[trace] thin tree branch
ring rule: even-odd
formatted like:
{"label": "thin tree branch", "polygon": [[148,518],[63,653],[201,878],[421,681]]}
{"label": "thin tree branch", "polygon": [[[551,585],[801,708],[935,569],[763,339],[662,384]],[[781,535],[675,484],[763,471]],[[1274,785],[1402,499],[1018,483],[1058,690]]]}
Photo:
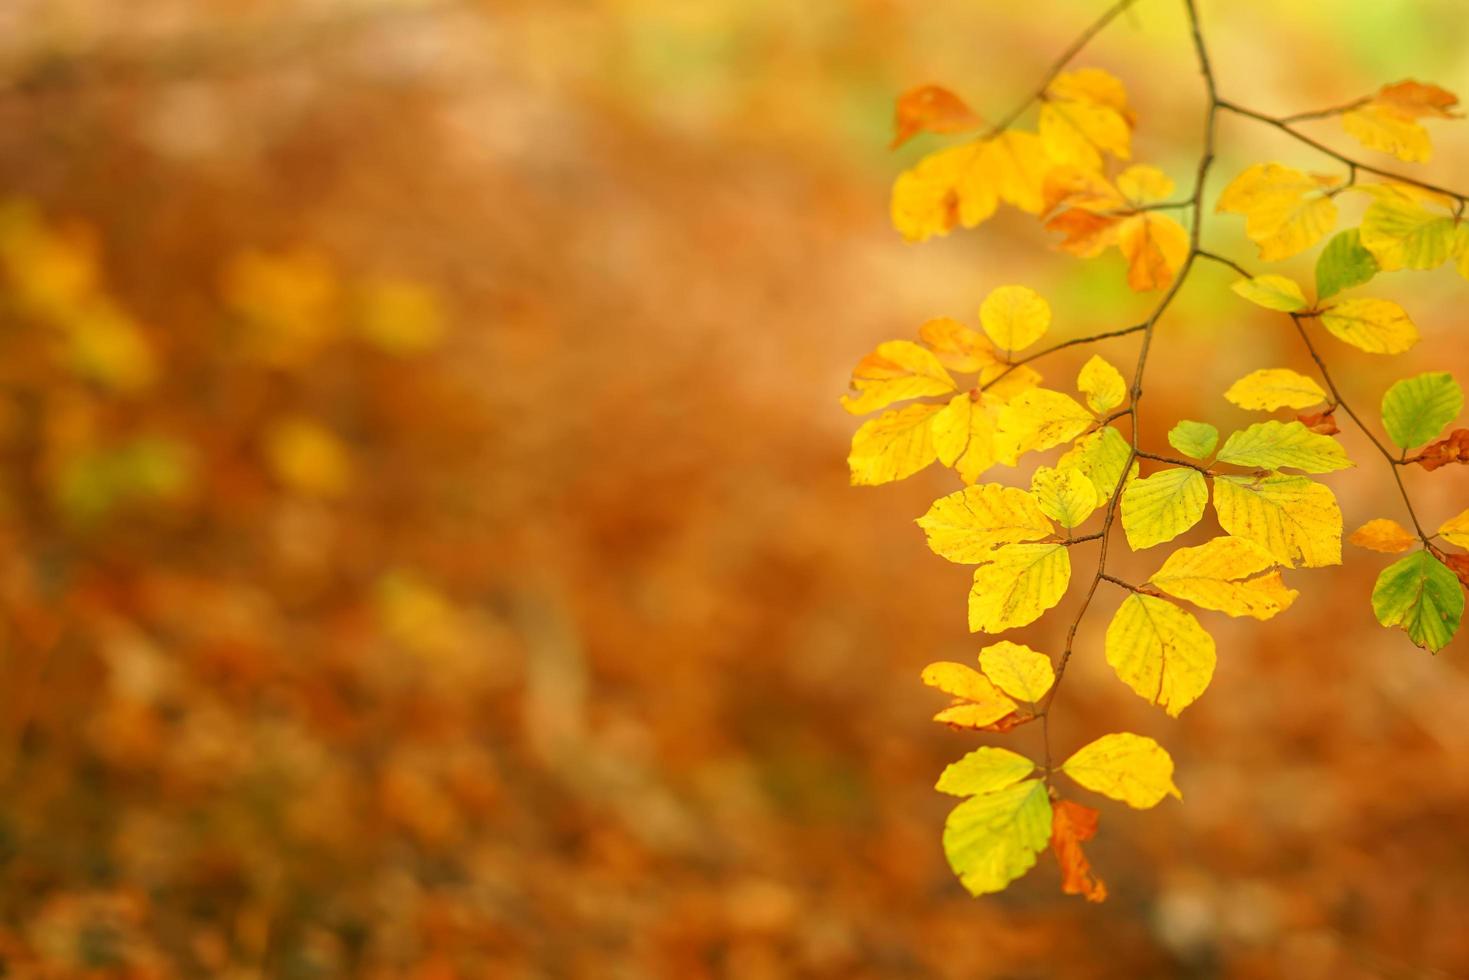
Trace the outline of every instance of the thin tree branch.
{"label": "thin tree branch", "polygon": [[1319,110],[1301,112],[1278,118],[1281,123],[1290,123],[1321,119],[1343,114],[1361,107],[1372,101],[1372,96],[1366,96],[1344,104]]}

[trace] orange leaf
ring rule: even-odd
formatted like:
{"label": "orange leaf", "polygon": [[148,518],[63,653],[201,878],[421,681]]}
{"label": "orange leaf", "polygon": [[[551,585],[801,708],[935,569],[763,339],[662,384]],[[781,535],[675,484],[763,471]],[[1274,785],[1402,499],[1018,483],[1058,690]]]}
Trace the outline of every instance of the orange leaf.
{"label": "orange leaf", "polygon": [[891,148],[897,148],[914,136],[924,132],[947,134],[967,131],[982,125],[982,120],[956,95],[943,87],[930,84],[911,89],[898,98],[895,116],[895,135]]}
{"label": "orange leaf", "polygon": [[1129,263],[1128,282],[1133,291],[1143,292],[1168,287],[1182,265],[1189,251],[1189,233],[1172,218],[1153,212],[1146,212],[1128,218],[1119,229],[1119,247]]}
{"label": "orange leaf", "polygon": [[1336,435],[1341,431],[1334,418],[1335,406],[1322,412],[1316,413],[1299,415],[1296,419],[1312,431],[1324,435]]}
{"label": "orange leaf", "polygon": [[1455,463],[1469,463],[1469,429],[1456,429],[1448,436],[1428,445],[1417,455],[1407,461],[1420,464],[1425,470],[1431,471],[1443,466]]}
{"label": "orange leaf", "polygon": [[1411,119],[1430,115],[1445,118],[1452,118],[1458,115],[1451,110],[1460,101],[1454,94],[1436,85],[1419,83],[1410,79],[1384,86],[1371,101],[1381,105],[1388,106]]}
{"label": "orange leaf", "polygon": [[1101,215],[1077,208],[1061,212],[1046,223],[1046,229],[1064,233],[1066,237],[1056,245],[1059,249],[1084,258],[1096,257],[1117,240],[1117,227],[1123,219],[1116,216]]}
{"label": "orange leaf", "polygon": [[1098,828],[1099,812],[1095,809],[1067,800],[1059,800],[1054,803],[1051,845],[1062,872],[1062,889],[1065,894],[1081,894],[1090,902],[1101,902],[1108,896],[1105,884],[1093,874],[1090,864],[1081,847],[1082,843],[1093,838]]}
{"label": "orange leaf", "polygon": [[1406,551],[1417,543],[1418,538],[1393,520],[1380,518],[1369,521],[1350,535],[1347,539],[1354,545],[1378,552],[1391,554]]}
{"label": "orange leaf", "polygon": [[1446,554],[1440,553],[1438,556],[1447,567],[1456,575],[1463,586],[1469,589],[1469,555],[1463,554]]}

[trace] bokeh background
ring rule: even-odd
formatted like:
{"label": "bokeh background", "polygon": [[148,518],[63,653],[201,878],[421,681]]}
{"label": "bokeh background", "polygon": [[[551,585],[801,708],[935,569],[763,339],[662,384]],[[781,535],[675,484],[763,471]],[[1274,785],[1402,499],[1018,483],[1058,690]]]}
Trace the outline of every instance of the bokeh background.
{"label": "bokeh background", "polygon": [[[1141,814],[1107,802],[1091,855],[1112,896],[1100,907],[1061,895],[1050,858],[1000,897],[968,898],[944,865],[937,772],[983,739],[934,726],[922,665],[977,654],[963,619],[968,570],[932,556],[911,521],[955,479],[936,470],[883,489],[848,488],[844,459],[853,422],[836,404],[857,357],[937,314],[969,319],[991,287],[1021,281],[1052,299],[1058,338],[1132,323],[1155,299],[1127,293],[1119,259],[1073,260],[1023,215],[915,248],[887,227],[887,185],[931,140],[888,152],[893,96],[918,82],[944,82],[993,119],[1025,94],[1102,1],[430,0],[7,0],[0,5],[0,953],[4,976],[114,978],[1469,977],[1469,735],[1465,640],[1433,657],[1374,625],[1366,597],[1383,557],[1349,548],[1345,566],[1288,576],[1304,594],[1289,614],[1264,625],[1209,616],[1221,657],[1209,694],[1173,723],[1119,685],[1101,658],[1100,635],[1115,597],[1102,593],[1054,716],[1058,747],[1121,729],[1153,734],[1172,750],[1185,799]],[[1469,94],[1469,25],[1457,0],[1200,0],[1225,95],[1269,112],[1333,105],[1409,76]],[[1284,320],[1232,299],[1225,271],[1204,266],[1159,327],[1144,405],[1152,439],[1179,417],[1242,423],[1220,392],[1254,367],[1306,365]],[[1185,180],[1194,168],[1201,93],[1178,2],[1141,0],[1078,60],[1121,76],[1140,115],[1135,154]],[[1388,381],[1429,368],[1465,370],[1465,283],[1448,270],[1381,277],[1372,289],[1409,307],[1426,339],[1392,363],[1332,345],[1349,397],[1371,412]],[[1358,432],[1341,436],[1362,467],[1331,477],[1351,527],[1401,506]],[[1260,127],[1227,117],[1213,190],[1258,158],[1331,168]],[[1453,468],[1409,476],[1434,524],[1469,504],[1469,480]],[[1465,185],[1469,124],[1434,123],[1433,180]],[[1210,220],[1208,246],[1258,267],[1235,217]],[[1060,632],[1051,617],[1020,638],[1051,651]],[[1043,364],[1049,378],[1071,378],[1082,355]],[[1310,130],[1344,148],[1351,141],[1327,121]]]}

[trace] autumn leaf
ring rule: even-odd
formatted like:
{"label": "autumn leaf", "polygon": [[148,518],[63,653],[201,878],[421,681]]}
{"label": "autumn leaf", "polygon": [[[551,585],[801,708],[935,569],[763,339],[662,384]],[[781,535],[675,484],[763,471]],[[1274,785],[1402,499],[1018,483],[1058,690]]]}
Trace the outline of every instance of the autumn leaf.
{"label": "autumn leaf", "polygon": [[1203,693],[1211,680],[1216,661],[1214,640],[1190,613],[1163,599],[1140,593],[1132,593],[1122,602],[1107,628],[1104,645],[1107,662],[1131,689],[1149,702],[1163,707],[1169,715],[1176,716]]}
{"label": "autumn leaf", "polygon": [[1381,413],[1384,424],[1392,441],[1403,449],[1428,443],[1459,415],[1463,405],[1462,390],[1448,372],[1429,372],[1401,380],[1389,387],[1383,397]]}
{"label": "autumn leaf", "polygon": [[1026,646],[1008,641],[1002,641],[986,647],[979,654],[980,669],[1003,692],[1014,699],[1034,704],[1042,698],[1054,683],[1055,677],[1050,659]]}
{"label": "autumn leaf", "polygon": [[929,547],[937,554],[951,561],[963,564],[975,564],[986,561],[997,546],[1038,540],[1050,536],[1054,528],[1035,497],[1021,489],[995,484],[970,486],[938,499],[916,523],[925,533]]}
{"label": "autumn leaf", "polygon": [[1139,809],[1151,808],[1170,795],[1181,800],[1181,794],[1173,782],[1174,763],[1166,750],[1151,738],[1129,733],[1117,733],[1103,736],[1081,748],[1062,764],[1061,770],[1084,787]]}
{"label": "autumn leaf", "polygon": [[1469,429],[1459,429],[1451,432],[1449,436],[1428,445],[1409,461],[1419,464],[1424,470],[1431,471],[1446,465],[1457,463],[1469,463]]}
{"label": "autumn leaf", "polygon": [[1095,486],[1086,476],[1077,470],[1046,467],[1037,467],[1032,476],[1031,492],[1039,504],[1042,512],[1068,530],[1077,527],[1087,519],[1100,503]]}
{"label": "autumn leaf", "polygon": [[1075,438],[1094,425],[1096,420],[1089,411],[1069,396],[1049,389],[1034,388],[1020,394],[999,412],[996,434],[996,451],[1001,462],[1011,466],[1026,452],[1049,449]]}
{"label": "autumn leaf", "polygon": [[854,396],[842,396],[842,406],[851,414],[866,414],[898,401],[953,392],[958,387],[934,353],[916,343],[900,340],[883,342],[859,362],[852,376],[851,386],[858,394]]}
{"label": "autumn leaf", "polygon": [[1053,815],[1051,846],[1062,873],[1062,890],[1064,894],[1082,895],[1090,902],[1100,902],[1106,900],[1107,892],[1105,884],[1094,874],[1081,846],[1086,841],[1094,837],[1098,827],[1099,811],[1066,799],[1053,802]]}
{"label": "autumn leaf", "polygon": [[1324,435],[1336,435],[1341,431],[1335,419],[1335,407],[1334,405],[1320,412],[1297,415],[1297,420],[1314,432]]}
{"label": "autumn leaf", "polygon": [[1008,131],[991,138],[931,153],[898,177],[893,186],[890,208],[893,225],[908,241],[920,241],[946,234],[957,227],[973,228],[993,215],[1001,199],[1026,212],[1037,213],[1042,205],[1042,189],[1045,172],[1052,166],[1038,136],[1032,133]]}
{"label": "autumn leaf", "polygon": [[1050,157],[1058,162],[1077,165],[1089,170],[1100,170],[1103,152],[1123,160],[1130,157],[1130,142],[1133,119],[1127,106],[1125,89],[1116,78],[1099,69],[1083,69],[1078,71],[1060,73],[1044,92],[1039,121],[1040,136]]}
{"label": "autumn leaf", "polygon": [[1191,468],[1177,467],[1162,470],[1146,478],[1133,479],[1127,483],[1121,496],[1121,520],[1130,548],[1140,550],[1171,540],[1195,525],[1202,518],[1208,499],[1208,487],[1201,472]]}
{"label": "autumn leaf", "polygon": [[1309,568],[1340,564],[1341,512],[1330,489],[1305,477],[1274,474],[1267,476],[1217,476],[1214,481],[1214,507],[1221,527],[1229,534],[1250,540],[1266,549],[1285,567],[1294,567],[1297,562]]}
{"label": "autumn leaf", "polygon": [[933,419],[945,406],[934,404],[914,404],[901,409],[888,411],[864,423],[854,435],[848,460],[852,486],[871,486],[906,478],[928,466],[937,459],[932,430]]}
{"label": "autumn leaf", "polygon": [[1370,254],[1378,268],[1387,271],[1402,269],[1426,270],[1436,268],[1448,260],[1459,248],[1459,224],[1451,213],[1427,210],[1417,198],[1394,188],[1381,185],[1383,189],[1377,192],[1363,216],[1360,229],[1360,245]]}
{"label": "autumn leaf", "polygon": [[1341,340],[1369,353],[1392,354],[1404,352],[1416,344],[1419,338],[1418,330],[1406,313],[1398,304],[1388,300],[1361,298],[1348,300],[1324,310],[1320,315],[1321,321],[1328,331]]}
{"label": "autumn leaf", "polygon": [[1418,541],[1417,536],[1408,531],[1397,522],[1390,519],[1375,519],[1368,522],[1349,535],[1347,540],[1354,545],[1382,553],[1400,553],[1414,546]]}
{"label": "autumn leaf", "polygon": [[931,429],[935,452],[942,465],[953,467],[967,485],[972,483],[998,461],[995,446],[995,399],[983,394],[977,402],[969,391],[957,395],[933,417]]}
{"label": "autumn leaf", "polygon": [[1135,166],[1120,174],[1115,189],[1101,175],[1062,167],[1048,176],[1047,195],[1052,206],[1065,203],[1071,206],[1047,221],[1047,228],[1065,235],[1058,247],[1080,257],[1094,257],[1115,244],[1128,262],[1128,285],[1137,292],[1164,288],[1172,282],[1189,251],[1188,232],[1174,219],[1144,206],[1171,193],[1173,182],[1154,167]]}
{"label": "autumn leaf", "polygon": [[1231,286],[1232,291],[1251,302],[1268,309],[1285,312],[1294,312],[1307,308],[1308,302],[1300,286],[1286,276],[1267,274],[1248,279],[1240,279]]}
{"label": "autumn leaf", "polygon": [[1442,523],[1437,533],[1453,544],[1464,548],[1469,549],[1469,509]]}
{"label": "autumn leaf", "polygon": [[1372,279],[1379,270],[1376,258],[1362,243],[1360,229],[1352,228],[1339,233],[1332,238],[1323,249],[1318,258],[1315,274],[1318,301],[1324,300],[1346,289],[1364,284]]}
{"label": "autumn leaf", "polygon": [[1288,369],[1277,368],[1257,370],[1239,379],[1225,393],[1225,398],[1240,408],[1271,411],[1284,407],[1301,410],[1326,400],[1326,392],[1310,378]]}
{"label": "autumn leaf", "polygon": [[934,352],[940,362],[950,370],[966,373],[973,373],[999,367],[1001,363],[989,341],[980,333],[954,319],[947,317],[940,317],[926,321],[919,329],[919,340]]}
{"label": "autumn leaf", "polygon": [[1051,310],[1046,300],[1033,290],[1023,286],[1011,285],[1000,287],[990,292],[981,305],[980,314],[982,328],[991,341],[1000,349],[1012,352],[1028,347],[1044,335],[1051,322]]}
{"label": "autumn leaf", "polygon": [[949,864],[967,890],[977,896],[1002,890],[1033,867],[1039,854],[1049,843],[1052,818],[1050,802],[1043,781],[1031,779],[994,791],[973,796],[955,807],[946,820],[943,835],[943,847]]}
{"label": "autumn leaf", "polygon": [[1437,86],[1408,80],[1385,86],[1362,106],[1343,113],[1342,126],[1366,147],[1388,153],[1406,162],[1425,162],[1431,157],[1431,145],[1427,131],[1417,120],[1427,117],[1454,118],[1457,114],[1452,111],[1458,100],[1453,94]]}
{"label": "autumn leaf", "polygon": [[1231,616],[1247,616],[1265,621],[1290,607],[1299,592],[1285,586],[1278,571],[1269,571],[1276,563],[1275,558],[1261,547],[1244,539],[1226,536],[1214,538],[1202,546],[1178,549],[1147,581],[1167,594]]}
{"label": "autumn leaf", "polygon": [[1139,466],[1133,459],[1131,446],[1115,427],[1107,426],[1080,438],[1057,462],[1058,469],[1075,469],[1087,477],[1096,488],[1099,501],[1109,501],[1127,469],[1135,476]]}
{"label": "autumn leaf", "polygon": [[1276,470],[1291,468],[1314,474],[1332,472],[1353,466],[1338,442],[1329,437],[1312,432],[1300,422],[1272,420],[1254,424],[1230,435],[1215,458],[1220,462],[1262,470]]}
{"label": "autumn leaf", "polygon": [[1007,544],[990,553],[976,570],[969,600],[969,627],[972,632],[996,633],[1032,623],[1060,600],[1069,584],[1071,571],[1069,553],[1065,545],[1060,543]]}
{"label": "autumn leaf", "polygon": [[1170,432],[1167,437],[1169,444],[1185,456],[1199,460],[1205,460],[1212,456],[1217,446],[1219,434],[1217,428],[1210,424],[1189,420],[1180,420]]}
{"label": "autumn leaf", "polygon": [[1371,600],[1375,615],[1382,626],[1402,628],[1414,644],[1434,652],[1444,648],[1458,629],[1466,600],[1457,575],[1428,551],[1418,551],[1401,559],[1382,571],[1373,589]]}
{"label": "autumn leaf", "polygon": [[1085,395],[1088,406],[1097,414],[1106,413],[1121,404],[1127,393],[1127,384],[1119,371],[1101,356],[1093,355],[1083,366],[1078,375],[1077,389]]}
{"label": "autumn leaf", "polygon": [[949,90],[935,84],[925,84],[904,92],[897,101],[895,115],[895,134],[891,147],[895,149],[919,133],[951,134],[968,131],[981,126],[983,122],[962,99]]}
{"label": "autumn leaf", "polygon": [[1225,188],[1218,201],[1216,210],[1243,215],[1246,219],[1246,234],[1259,248],[1261,258],[1267,260],[1284,259],[1310,248],[1328,233],[1337,221],[1337,207],[1327,193],[1340,179],[1321,175],[1308,175],[1275,162],[1250,166]]}
{"label": "autumn leaf", "polygon": [[1128,285],[1135,291],[1143,292],[1162,289],[1171,284],[1189,252],[1188,232],[1173,218],[1157,212],[1143,212],[1122,222],[1118,231],[1118,247],[1128,262]]}
{"label": "autumn leaf", "polygon": [[939,690],[955,699],[953,704],[937,713],[933,720],[965,728],[980,728],[990,725],[1016,711],[1017,705],[982,674],[968,666],[950,662],[939,662],[926,666],[921,674],[923,683]]}

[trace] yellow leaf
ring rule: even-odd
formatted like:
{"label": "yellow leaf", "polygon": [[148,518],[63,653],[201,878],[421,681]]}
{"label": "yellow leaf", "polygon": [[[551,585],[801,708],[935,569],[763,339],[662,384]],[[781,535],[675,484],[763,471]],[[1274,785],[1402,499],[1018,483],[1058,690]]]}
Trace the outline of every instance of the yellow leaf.
{"label": "yellow leaf", "polygon": [[[1351,534],[1347,539],[1354,545],[1382,553],[1399,553],[1407,550],[1418,544],[1418,537],[1391,519],[1375,519],[1366,523]],[[1439,530],[1442,535],[1448,524]],[[1451,542],[1454,539],[1445,534]]]}
{"label": "yellow leaf", "polygon": [[1416,344],[1419,338],[1418,330],[1404,310],[1392,301],[1367,298],[1358,298],[1344,301],[1323,311],[1320,318],[1327,330],[1339,339],[1369,353],[1394,354],[1404,352]]}
{"label": "yellow leaf", "polygon": [[969,600],[969,630],[995,633],[1032,623],[1062,598],[1069,583],[1071,568],[1067,547],[1059,543],[1008,544],[991,552],[976,570]]}
{"label": "yellow leaf", "polygon": [[1013,130],[1008,130],[985,142],[982,160],[983,169],[994,190],[1002,200],[1030,214],[1039,213],[1044,205],[1042,199],[1045,176],[1052,164],[1047,155],[1040,137],[1033,133]]}
{"label": "yellow leaf", "polygon": [[1237,177],[1220,195],[1217,211],[1242,214],[1246,219],[1246,234],[1259,246],[1261,259],[1276,260],[1290,257],[1314,245],[1334,227],[1338,216],[1335,204],[1325,193],[1335,180],[1305,173],[1276,163],[1253,165]]}
{"label": "yellow leaf", "polygon": [[983,335],[958,321],[946,316],[926,321],[919,329],[919,339],[934,352],[942,364],[952,370],[965,373],[973,373],[1000,364],[993,348]]}
{"label": "yellow leaf", "polygon": [[1048,87],[1040,115],[1039,131],[1047,151],[1053,160],[1093,170],[1100,169],[1103,151],[1121,159],[1130,158],[1131,114],[1127,107],[1125,91],[1120,82],[1097,68],[1059,74]]}
{"label": "yellow leaf", "polygon": [[1425,162],[1431,157],[1431,145],[1427,130],[1415,120],[1427,116],[1452,118],[1458,115],[1452,111],[1458,100],[1453,94],[1439,87],[1407,80],[1382,87],[1367,104],[1342,114],[1343,127],[1367,147],[1391,154],[1406,162]]}
{"label": "yellow leaf", "polygon": [[1078,375],[1077,384],[1078,390],[1083,393],[1090,408],[1098,414],[1107,412],[1121,404],[1127,393],[1126,381],[1115,367],[1099,355],[1093,355],[1083,366]]}
{"label": "yellow leaf", "polygon": [[1164,200],[1173,193],[1175,186],[1173,180],[1157,168],[1146,165],[1135,165],[1128,168],[1116,177],[1116,187],[1133,205],[1144,205]]}
{"label": "yellow leaf", "polygon": [[1042,512],[1068,530],[1077,527],[1087,519],[1099,504],[1096,488],[1084,474],[1075,469],[1063,469],[1039,466],[1032,475],[1031,491],[1038,503]]}
{"label": "yellow leaf", "polygon": [[1284,276],[1267,273],[1250,279],[1241,279],[1232,284],[1232,291],[1249,301],[1265,308],[1285,312],[1293,312],[1305,309],[1308,304],[1301,287],[1294,281]]}
{"label": "yellow leaf", "polygon": [[925,533],[929,547],[937,554],[953,562],[974,564],[987,560],[995,548],[1001,545],[1042,539],[1054,533],[1054,527],[1044,514],[1035,498],[1021,489],[997,484],[983,484],[965,488],[938,499],[916,523]]}
{"label": "yellow leaf", "polygon": [[1130,475],[1135,477],[1139,466],[1133,458],[1131,446],[1115,427],[1107,426],[1078,439],[1072,448],[1062,455],[1057,464],[1058,469],[1076,469],[1088,478],[1096,488],[1099,501],[1109,501],[1122,478],[1125,469],[1130,469]]}
{"label": "yellow leaf", "polygon": [[1031,779],[995,792],[976,795],[959,804],[947,817],[943,835],[943,846],[950,865],[970,893],[977,896],[1002,890],[1034,866],[1039,852],[1045,849],[1049,841],[1052,817],[1051,805],[1043,782]]}
{"label": "yellow leaf", "polygon": [[993,723],[1015,711],[1017,707],[1016,703],[999,690],[988,678],[968,666],[950,662],[938,662],[926,666],[921,674],[923,683],[953,697],[957,702],[935,714],[934,720],[964,727],[979,728]]}
{"label": "yellow leaf", "polygon": [[970,796],[994,792],[1016,784],[1036,770],[1034,763],[1017,753],[997,747],[982,747],[972,751],[959,760],[947,766],[934,787],[941,792],[959,796]]}
{"label": "yellow leaf", "polygon": [[1012,366],[1007,370],[998,364],[982,371],[981,380],[986,398],[999,406],[1007,404],[1020,394],[1037,386],[1042,379],[1039,373],[1025,365]]}
{"label": "yellow leaf", "polygon": [[349,489],[352,476],[351,459],[346,449],[336,436],[316,422],[303,417],[289,417],[273,423],[265,435],[265,452],[272,471],[279,481],[292,489],[305,494],[324,497],[339,497]]}
{"label": "yellow leaf", "polygon": [[955,396],[935,417],[931,427],[936,452],[943,465],[954,467],[966,484],[971,484],[996,462],[994,441],[995,430],[993,410],[986,399],[976,403],[969,393],[965,392]]}
{"label": "yellow leaf", "polygon": [[1124,488],[1121,498],[1121,519],[1129,545],[1135,552],[1173,539],[1198,523],[1202,516],[1208,500],[1208,487],[1202,473],[1192,468],[1178,467],[1162,470],[1148,477],[1131,480]]}
{"label": "yellow leaf", "polygon": [[1459,246],[1458,225],[1451,215],[1427,210],[1410,195],[1392,188],[1388,188],[1376,194],[1363,216],[1360,231],[1360,243],[1372,254],[1381,269],[1387,271],[1401,269],[1427,270],[1435,268],[1447,261]]}
{"label": "yellow leaf", "polygon": [[1143,292],[1165,288],[1172,282],[1187,256],[1189,249],[1189,233],[1172,218],[1157,212],[1144,212],[1125,219],[1118,227],[1118,247],[1128,262],[1128,284],[1134,291]]}
{"label": "yellow leaf", "polygon": [[958,387],[933,352],[911,341],[895,340],[879,344],[875,351],[862,358],[853,373],[851,387],[859,393],[855,396],[844,395],[841,400],[843,407],[852,414],[865,414],[902,400],[950,393]]}
{"label": "yellow leaf", "polygon": [[996,448],[998,459],[1007,465],[1014,465],[1022,453],[1048,449],[1077,437],[1095,423],[1095,418],[1081,405],[1065,394],[1042,388],[1033,388],[1022,393],[1000,410],[997,421]]}
{"label": "yellow leaf", "polygon": [[991,216],[998,204],[996,191],[980,163],[984,147],[982,141],[941,150],[922,159],[912,168],[902,173],[894,183],[891,201],[891,215],[894,226],[909,241],[923,241],[935,236],[946,234],[957,226],[973,228]]}
{"label": "yellow leaf", "polygon": [[1445,539],[1460,547],[1469,549],[1469,509],[1442,524],[1438,531]]}
{"label": "yellow leaf", "polygon": [[932,430],[933,419],[945,406],[933,404],[915,404],[896,410],[891,410],[865,422],[854,435],[848,460],[852,485],[877,485],[905,478],[923,469],[937,459]]}
{"label": "yellow leaf", "polygon": [[1250,616],[1263,621],[1289,608],[1299,593],[1286,587],[1278,571],[1265,572],[1276,564],[1274,557],[1258,545],[1244,539],[1225,536],[1215,538],[1201,546],[1181,549],[1172,554],[1148,581],[1167,594],[1231,616]]}
{"label": "yellow leaf", "polygon": [[1225,392],[1225,398],[1240,408],[1271,411],[1284,407],[1300,410],[1327,400],[1325,391],[1310,378],[1288,369],[1262,369],[1250,373],[1237,381]]}
{"label": "yellow leaf", "polygon": [[1214,641],[1191,614],[1164,599],[1133,592],[1123,601],[1107,628],[1105,640],[1106,659],[1123,682],[1149,702],[1162,706],[1169,715],[1176,716],[1203,693],[1211,680],[1216,661]]}
{"label": "yellow leaf", "polygon": [[1013,352],[1030,346],[1045,333],[1051,323],[1051,310],[1046,300],[1033,290],[1023,286],[1001,286],[990,292],[982,303],[980,312],[981,324],[985,333],[1001,349]]}
{"label": "yellow leaf", "polygon": [[1002,641],[984,648],[979,655],[980,668],[997,687],[1012,698],[1033,704],[1039,701],[1054,684],[1054,673],[1050,659],[1026,646],[1008,641]]}
{"label": "yellow leaf", "polygon": [[1062,764],[1062,771],[1084,787],[1139,809],[1152,807],[1169,795],[1181,799],[1181,794],[1173,782],[1174,763],[1168,753],[1154,739],[1129,733],[1117,733],[1104,736],[1083,747]]}
{"label": "yellow leaf", "polygon": [[1219,476],[1214,479],[1214,504],[1220,525],[1229,534],[1247,539],[1265,548],[1285,567],[1294,567],[1297,561],[1308,568],[1339,564],[1342,515],[1330,488],[1303,477],[1276,474],[1264,477],[1244,476]]}

